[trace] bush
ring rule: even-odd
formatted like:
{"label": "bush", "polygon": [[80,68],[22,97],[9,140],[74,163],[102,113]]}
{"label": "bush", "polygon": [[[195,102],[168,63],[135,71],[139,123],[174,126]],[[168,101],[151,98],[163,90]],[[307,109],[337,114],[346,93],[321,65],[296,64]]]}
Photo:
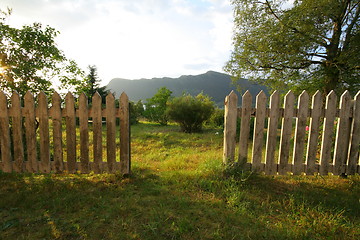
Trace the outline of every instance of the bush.
{"label": "bush", "polygon": [[206,123],[208,125],[212,127],[218,128],[224,128],[224,110],[222,109],[216,108],[210,118]]}
{"label": "bush", "polygon": [[204,95],[201,93],[195,97],[190,96],[192,95],[184,94],[183,96],[174,98],[168,102],[167,112],[166,112],[170,119],[176,122],[180,125],[182,131],[189,133],[196,132],[201,132],[203,123],[209,119],[214,111],[214,104],[209,97]]}
{"label": "bush", "polygon": [[150,121],[159,123],[162,125],[167,125],[168,121],[168,117],[166,114],[166,107],[167,102],[170,98],[172,93],[172,91],[171,91],[165,87],[161,87],[163,88],[158,89],[158,91],[152,98],[148,99],[147,98],[147,102],[145,106],[146,107],[143,113],[144,117],[146,118]]}

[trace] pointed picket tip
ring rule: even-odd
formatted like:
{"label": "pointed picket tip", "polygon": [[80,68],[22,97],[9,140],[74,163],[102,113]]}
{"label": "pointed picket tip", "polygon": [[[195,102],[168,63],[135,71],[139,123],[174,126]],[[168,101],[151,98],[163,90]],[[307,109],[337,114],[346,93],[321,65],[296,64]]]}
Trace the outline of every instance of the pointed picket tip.
{"label": "pointed picket tip", "polygon": [[358,91],[354,98],[354,100],[360,99],[360,91]]}
{"label": "pointed picket tip", "polygon": [[69,98],[74,98],[73,94],[69,91],[66,95],[65,97],[66,99]]}
{"label": "pointed picket tip", "polygon": [[299,103],[303,101],[308,101],[309,99],[309,95],[305,89],[304,91],[302,91],[301,95],[300,93],[298,100],[299,98]]}
{"label": "pointed picket tip", "polygon": [[112,100],[115,99],[114,94],[110,93],[109,92],[107,96],[106,97],[107,102],[108,100]]}
{"label": "pointed picket tip", "polygon": [[101,99],[101,98],[100,94],[96,91],[92,97],[94,100],[96,98]]}
{"label": "pointed picket tip", "polygon": [[257,94],[256,98],[258,99],[259,98],[266,99],[267,97],[264,91],[262,90]]}
{"label": "pointed picket tip", "polygon": [[285,99],[293,97],[294,99],[295,96],[292,90],[289,90],[285,96]]}
{"label": "pointed picket tip", "polygon": [[322,96],[322,92],[318,90],[317,90],[313,96],[313,97],[317,96],[315,97],[319,96]]}
{"label": "pointed picket tip", "polygon": [[327,97],[332,97],[336,96],[336,92],[335,94],[334,90],[332,90],[328,93]]}
{"label": "pointed picket tip", "polygon": [[11,98],[15,97],[16,98],[20,98],[20,94],[16,91],[13,91]]}
{"label": "pointed picket tip", "polygon": [[128,101],[128,99],[129,99],[127,94],[124,92],[122,92],[120,96],[120,100],[124,100]]}
{"label": "pointed picket tip", "polygon": [[42,91],[38,94],[37,98],[38,96],[39,102],[40,100],[40,99],[44,101],[44,100],[47,101],[47,97],[45,93]]}
{"label": "pointed picket tip", "polygon": [[346,91],[344,91],[342,95],[341,94],[340,99],[350,99],[351,97],[350,93],[347,89]]}
{"label": "pointed picket tip", "polygon": [[83,92],[82,92],[79,97],[79,99],[86,99],[87,100],[88,99],[87,95]]}
{"label": "pointed picket tip", "polygon": [[248,90],[243,94],[242,98],[243,96],[243,99],[248,98],[252,98],[252,96],[249,90]]}
{"label": "pointed picket tip", "polygon": [[30,101],[28,100],[32,101],[34,98],[33,94],[29,91],[28,90],[24,96],[24,98],[26,101]]}

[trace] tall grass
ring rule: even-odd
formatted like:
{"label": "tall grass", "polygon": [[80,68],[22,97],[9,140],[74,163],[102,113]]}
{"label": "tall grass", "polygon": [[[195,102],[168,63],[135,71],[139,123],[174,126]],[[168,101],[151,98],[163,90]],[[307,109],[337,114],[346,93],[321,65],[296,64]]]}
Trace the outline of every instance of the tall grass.
{"label": "tall grass", "polygon": [[205,129],[204,133],[192,134],[180,133],[177,125],[163,126],[145,123],[132,126],[132,177],[124,178],[118,174],[55,175],[47,174],[14,174],[0,173],[0,239],[360,239],[360,179],[358,175],[344,179],[334,176],[265,176],[230,168],[224,169],[221,162],[222,154],[222,131],[217,129]]}

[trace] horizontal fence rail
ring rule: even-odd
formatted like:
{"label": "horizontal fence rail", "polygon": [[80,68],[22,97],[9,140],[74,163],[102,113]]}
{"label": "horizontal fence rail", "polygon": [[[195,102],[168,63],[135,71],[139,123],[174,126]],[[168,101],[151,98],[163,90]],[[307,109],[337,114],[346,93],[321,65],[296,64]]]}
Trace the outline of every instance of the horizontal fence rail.
{"label": "horizontal fence rail", "polygon": [[[334,91],[330,92],[326,98],[326,105],[319,91],[314,94],[311,100],[306,90],[297,98],[297,108],[295,104],[296,98],[291,90],[285,95],[283,107],[280,107],[280,95],[277,90],[271,95],[269,103],[265,94],[262,90],[256,97],[255,107],[253,107],[251,94],[247,90],[242,97],[242,106],[237,108],[238,97],[233,91],[225,98],[225,120],[223,160],[224,164],[236,164],[244,169],[271,175],[278,174],[282,175],[291,173],[295,175],[304,174],[310,175],[317,174],[326,175],[330,173],[337,175],[353,175],[360,172],[359,160],[360,128],[360,91],[353,100],[347,90],[343,93],[338,104],[338,98]],[[236,146],[237,132],[239,136],[238,148]],[[234,158],[237,151],[237,159]]]}
{"label": "horizontal fence rail", "polygon": [[130,138],[129,105],[128,95],[122,93],[119,100],[119,107],[115,106],[115,97],[109,93],[106,98],[106,107],[102,107],[102,100],[99,94],[95,93],[90,104],[85,94],[81,94],[77,100],[69,91],[63,101],[56,91],[52,96],[50,105],[46,95],[42,91],[36,98],[28,91],[22,102],[18,93],[14,92],[9,100],[3,92],[0,93],[0,168],[4,172],[25,172],[38,173],[61,172],[66,171],[70,173],[80,172],[85,173],[92,171],[96,173],[119,171],[123,174],[130,174]]}

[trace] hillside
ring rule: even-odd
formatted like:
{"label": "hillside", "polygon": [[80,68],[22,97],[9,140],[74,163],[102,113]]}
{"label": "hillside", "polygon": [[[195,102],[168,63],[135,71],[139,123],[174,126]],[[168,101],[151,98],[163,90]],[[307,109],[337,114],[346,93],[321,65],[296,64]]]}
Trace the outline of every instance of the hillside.
{"label": "hillside", "polygon": [[[225,97],[228,94],[233,90],[236,91],[236,86],[233,85],[229,75],[213,71],[209,71],[199,75],[194,75],[182,76],[178,78],[167,78],[169,77],[146,79],[130,80],[118,78],[112,79],[107,86],[108,89],[115,93],[117,98],[124,90],[132,101],[145,100],[152,97],[156,93],[158,89],[165,86],[173,92],[173,96],[179,96],[184,92],[188,93],[192,95],[196,95],[202,92],[207,95],[208,95],[220,106],[222,105]],[[249,90],[254,97],[261,89],[266,91],[266,87],[257,84],[244,79],[239,80],[239,84],[242,90]]]}

